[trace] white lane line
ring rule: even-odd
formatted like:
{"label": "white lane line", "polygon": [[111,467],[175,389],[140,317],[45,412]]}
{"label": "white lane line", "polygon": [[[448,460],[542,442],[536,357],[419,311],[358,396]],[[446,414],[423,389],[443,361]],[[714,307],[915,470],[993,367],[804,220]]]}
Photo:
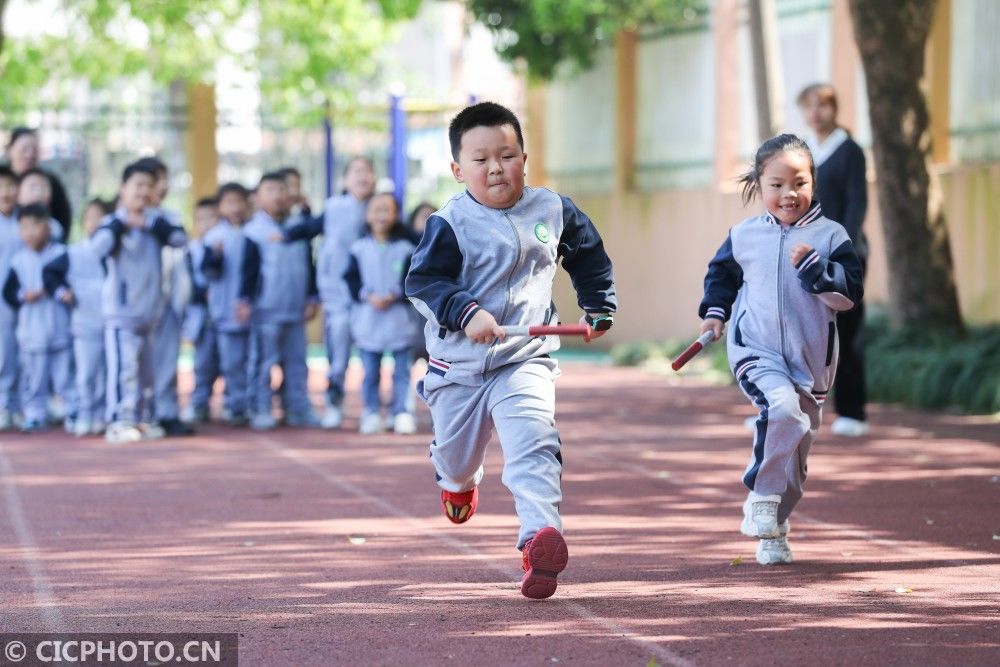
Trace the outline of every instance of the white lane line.
{"label": "white lane line", "polygon": [[[517,580],[522,574],[519,570],[501,565],[492,557],[482,553],[459,539],[436,533],[427,534],[424,522],[390,503],[343,479],[304,457],[298,451],[289,448],[266,436],[258,436],[254,438],[273,452],[306,469],[342,491],[380,508],[383,512],[413,525],[414,532],[441,542],[486,565],[491,569],[511,581]],[[632,641],[651,653],[661,664],[679,667],[693,667],[693,662],[668,648],[651,641],[611,620],[600,616],[578,602],[557,597],[552,600],[561,604],[573,614],[617,636]]]}
{"label": "white lane line", "polygon": [[13,481],[15,471],[9,459],[4,454],[0,443],[0,483],[3,487],[7,510],[7,514],[10,519],[31,579],[36,602],[47,631],[55,633],[65,632],[66,627],[62,615],[56,604],[52,586],[44,572],[39,555],[39,549],[29,528],[29,523],[16,487]]}

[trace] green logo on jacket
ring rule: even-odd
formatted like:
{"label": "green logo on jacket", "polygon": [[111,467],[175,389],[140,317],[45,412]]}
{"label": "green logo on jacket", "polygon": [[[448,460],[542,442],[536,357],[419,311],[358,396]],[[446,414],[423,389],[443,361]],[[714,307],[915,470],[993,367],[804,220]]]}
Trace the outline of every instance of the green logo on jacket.
{"label": "green logo on jacket", "polygon": [[546,244],[550,241],[550,234],[548,229],[544,223],[538,223],[534,228],[534,232],[536,237],[541,243]]}

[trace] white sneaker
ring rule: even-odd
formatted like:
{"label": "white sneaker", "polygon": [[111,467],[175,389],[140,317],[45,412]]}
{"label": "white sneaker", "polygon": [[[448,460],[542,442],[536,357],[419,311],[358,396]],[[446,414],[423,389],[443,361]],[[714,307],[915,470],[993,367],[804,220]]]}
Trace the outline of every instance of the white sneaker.
{"label": "white sneaker", "polygon": [[76,437],[83,437],[91,434],[92,430],[92,425],[91,421],[85,418],[78,418],[74,426],[73,433]]}
{"label": "white sneaker", "polygon": [[780,534],[777,518],[777,510],[781,499],[780,495],[763,496],[751,491],[748,496],[743,506],[744,518],[741,524],[741,533],[749,537],[766,538],[778,538]]}
{"label": "white sneaker", "polygon": [[104,433],[107,427],[105,420],[100,418],[92,420],[90,433],[94,435],[100,435]]}
{"label": "white sneaker", "polygon": [[105,438],[107,442],[115,444],[121,444],[141,441],[144,436],[136,425],[128,422],[113,422],[107,427]]}
{"label": "white sneaker", "polygon": [[164,429],[158,424],[154,422],[142,422],[137,426],[142,435],[142,438],[146,440],[159,439],[164,438],[166,434]]}
{"label": "white sneaker", "polygon": [[777,538],[761,539],[758,544],[756,552],[757,562],[762,565],[772,565],[789,564],[793,562],[793,556],[787,538],[782,536]]}
{"label": "white sneaker", "polygon": [[743,422],[744,428],[752,432],[756,432],[756,423],[759,416],[752,416],[746,418]]}
{"label": "white sneaker", "polygon": [[250,421],[250,427],[254,430],[259,430],[261,431],[274,429],[277,425],[277,423],[273,416],[269,414],[254,414]]}
{"label": "white sneaker", "polygon": [[336,429],[341,426],[343,419],[343,412],[341,406],[332,405],[328,405],[321,421],[322,428],[327,429]]}
{"label": "white sneaker", "polygon": [[0,409],[0,430],[8,430],[14,427],[14,420],[12,414],[8,410],[4,409]]}
{"label": "white sneaker", "polygon": [[401,435],[411,435],[416,433],[417,429],[416,421],[413,415],[409,413],[400,413],[395,416],[393,427],[395,433]]}
{"label": "white sneaker", "polygon": [[867,435],[871,429],[867,422],[841,416],[836,418],[832,424],[831,430],[835,435],[847,437],[861,437]]}
{"label": "white sneaker", "polygon": [[359,432],[364,435],[369,435],[381,433],[384,429],[384,425],[381,415],[374,413],[368,413],[363,415],[360,421]]}

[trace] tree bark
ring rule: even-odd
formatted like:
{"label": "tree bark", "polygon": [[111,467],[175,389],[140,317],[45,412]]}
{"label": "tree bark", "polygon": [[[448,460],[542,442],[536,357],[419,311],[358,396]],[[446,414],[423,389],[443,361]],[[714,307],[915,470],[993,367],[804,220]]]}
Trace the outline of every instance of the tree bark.
{"label": "tree bark", "polygon": [[890,320],[894,326],[935,327],[961,332],[963,328],[956,290],[949,238],[943,211],[940,187],[931,170],[931,136],[927,101],[921,85],[925,74],[925,51],[937,0],[894,0],[890,2],[866,0],[849,0],[855,36],[865,71],[878,189],[878,198],[888,259]]}

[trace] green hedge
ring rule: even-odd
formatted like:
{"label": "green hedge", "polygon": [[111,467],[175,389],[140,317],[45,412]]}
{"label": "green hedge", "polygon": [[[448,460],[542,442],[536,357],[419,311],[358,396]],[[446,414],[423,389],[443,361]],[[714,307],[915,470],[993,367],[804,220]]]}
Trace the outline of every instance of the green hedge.
{"label": "green hedge", "polygon": [[[920,408],[945,409],[974,414],[1000,413],[1000,326],[972,327],[963,338],[957,339],[946,333],[917,330],[889,331],[885,318],[877,317],[866,324],[866,380],[870,402],[897,403]],[[647,364],[663,367],[691,341],[670,340],[665,342],[625,344],[612,347],[611,357],[614,364],[624,366]],[[704,351],[684,368],[684,372],[709,373],[715,380],[731,382],[723,339]]]}

